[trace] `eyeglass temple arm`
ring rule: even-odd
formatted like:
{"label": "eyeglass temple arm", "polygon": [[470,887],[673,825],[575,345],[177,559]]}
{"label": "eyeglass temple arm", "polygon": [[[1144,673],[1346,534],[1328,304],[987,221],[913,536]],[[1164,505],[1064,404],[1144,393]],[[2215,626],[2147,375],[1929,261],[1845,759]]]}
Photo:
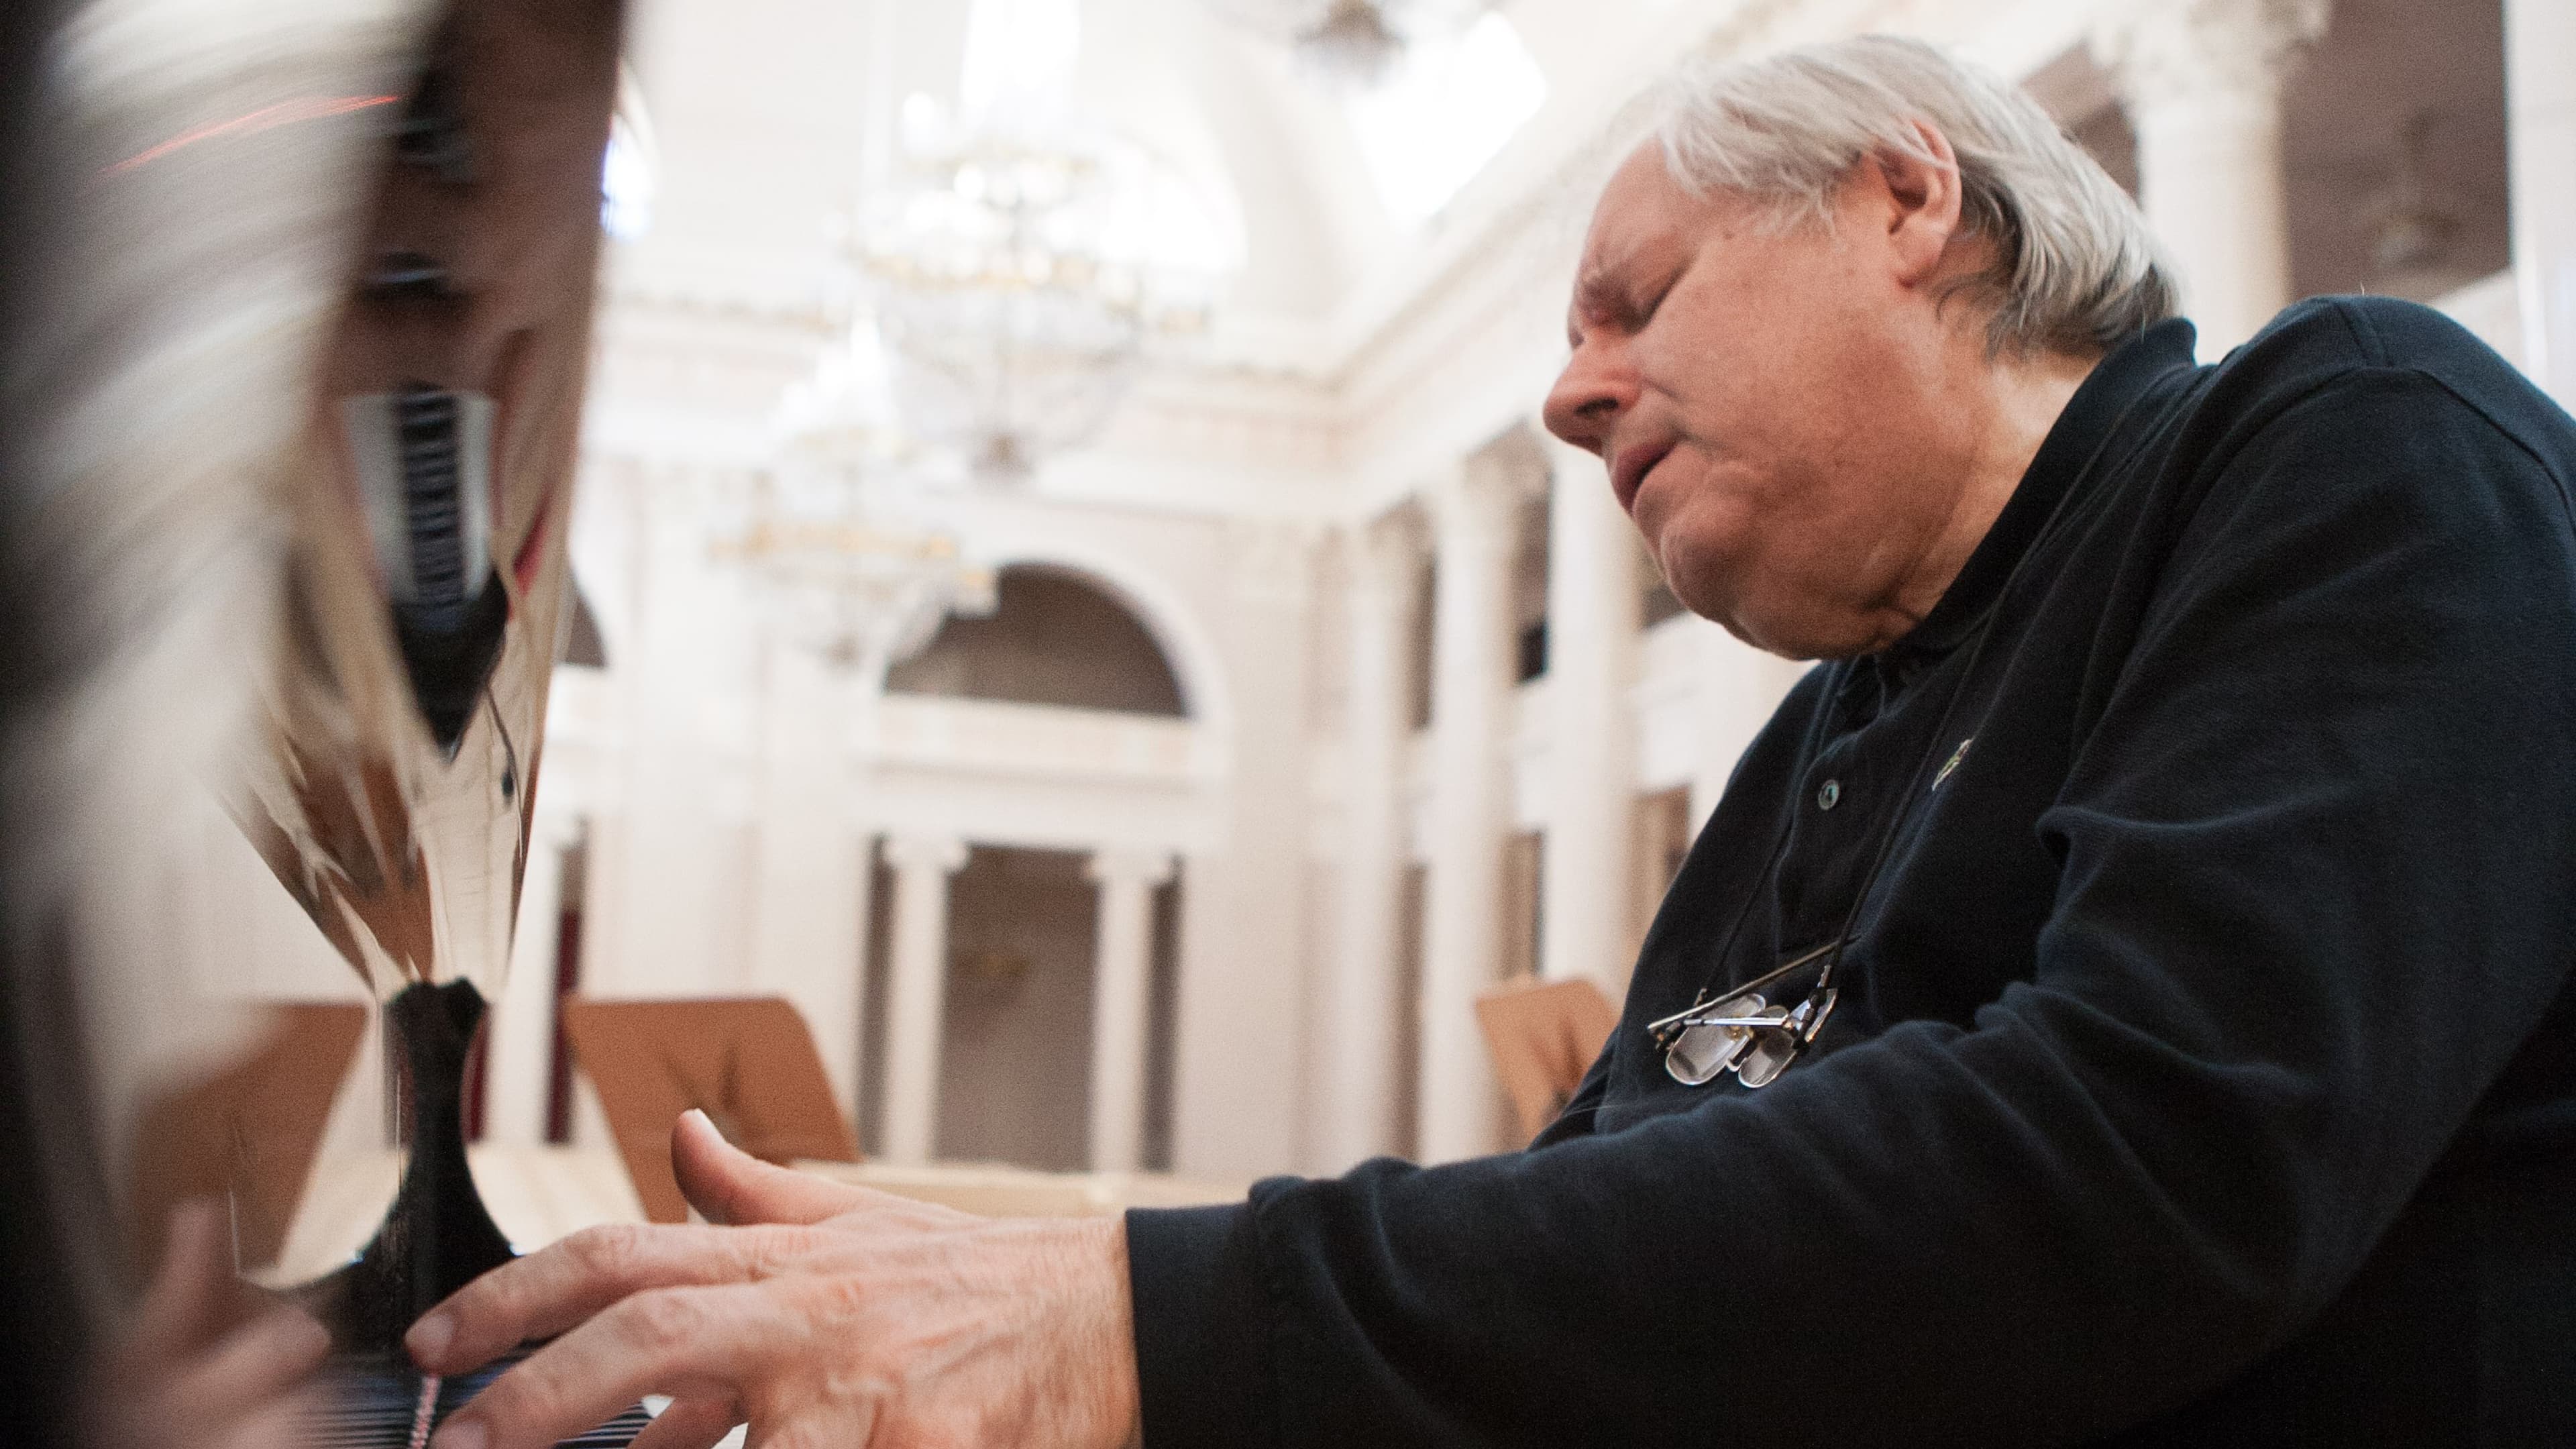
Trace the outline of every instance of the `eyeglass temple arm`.
{"label": "eyeglass temple arm", "polygon": [[[1829,942],[1793,958],[1763,975],[1732,988],[1719,1002],[1731,1002],[1753,993],[1833,952],[1838,943]],[[1696,1025],[1756,1025],[1752,1022],[1733,1019],[1695,1020],[1697,1014],[1711,1009],[1712,1003],[1702,1000],[1679,1012],[1650,1022],[1647,1027],[1650,1037],[1660,1040],[1670,1033]],[[1779,1025],[1778,1020],[1766,1020],[1759,1025]]]}

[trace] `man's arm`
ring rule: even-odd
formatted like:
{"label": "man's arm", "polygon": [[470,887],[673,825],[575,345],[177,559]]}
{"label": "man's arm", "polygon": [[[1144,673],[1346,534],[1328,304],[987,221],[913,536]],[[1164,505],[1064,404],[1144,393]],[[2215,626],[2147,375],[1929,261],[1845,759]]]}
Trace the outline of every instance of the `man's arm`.
{"label": "man's arm", "polygon": [[2044,834],[2064,869],[2034,973],[1962,1027],[1914,1021],[1797,1069],[1758,1095],[1715,1089],[1690,1111],[1522,1155],[1421,1170],[1377,1163],[1339,1181],[1264,1184],[1248,1207],[1130,1215],[1145,1431],[1153,1444],[1709,1442],[2070,1442],[2137,1422],[2208,1392],[2308,1325],[2352,1278],[2564,986],[2576,921],[2569,889],[2576,801],[2576,547],[2558,480],[2430,379],[2375,370],[2351,375],[2288,409],[2241,447],[2198,508]]}

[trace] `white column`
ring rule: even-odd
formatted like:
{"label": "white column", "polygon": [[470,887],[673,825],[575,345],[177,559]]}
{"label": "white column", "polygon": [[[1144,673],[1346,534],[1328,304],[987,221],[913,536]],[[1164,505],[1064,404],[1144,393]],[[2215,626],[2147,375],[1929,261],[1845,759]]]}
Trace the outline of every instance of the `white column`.
{"label": "white column", "polygon": [[1090,1166],[1096,1171],[1131,1172],[1141,1167],[1154,888],[1171,878],[1174,861],[1168,852],[1105,850],[1093,855],[1087,874],[1098,884],[1089,1119]]}
{"label": "white column", "polygon": [[895,876],[891,926],[884,1112],[885,1156],[892,1163],[917,1164],[931,1160],[937,1108],[948,950],[949,875],[966,861],[966,847],[955,839],[889,839],[884,851]]}
{"label": "white column", "polygon": [[1551,718],[1542,883],[1541,970],[1551,978],[1588,977],[1615,1000],[1624,995],[1633,933],[1634,687],[1642,600],[1633,527],[1611,491],[1602,462],[1586,451],[1551,442],[1547,449],[1551,467],[1547,690]]}
{"label": "white column", "polygon": [[2563,406],[2576,411],[2576,5],[2564,0],[2507,0],[2504,11],[2512,247],[2520,303],[2526,371]]}
{"label": "white column", "polygon": [[1225,585],[1201,616],[1226,667],[1195,671],[1194,727],[1214,752],[1198,798],[1211,807],[1207,833],[1192,839],[1182,876],[1173,1051],[1173,1165],[1193,1177],[1248,1178],[1282,1170],[1301,1157],[1314,986],[1308,938],[1316,927],[1302,883],[1309,865],[1310,655],[1315,643],[1311,608],[1316,532],[1302,521],[1260,520],[1229,525],[1213,541]]}
{"label": "white column", "polygon": [[1510,482],[1499,469],[1480,459],[1458,469],[1432,489],[1437,551],[1434,634],[1430,856],[1422,973],[1418,1155],[1430,1163],[1492,1152],[1498,1145],[1499,1108],[1496,1082],[1474,1017],[1473,1002],[1497,980],[1513,654],[1509,569],[1514,553],[1514,502]]}
{"label": "white column", "polygon": [[510,966],[487,1027],[484,1122],[486,1142],[516,1147],[535,1147],[544,1141],[552,1046],[556,1033],[556,982],[565,853],[579,830],[575,818],[540,809],[533,819],[521,881]]}
{"label": "white column", "polygon": [[845,1114],[855,1110],[861,1009],[861,938],[866,867],[851,818],[846,750],[852,687],[814,652],[797,642],[774,638],[770,646],[758,784],[750,952],[753,990],[787,998],[807,1021],[835,1095]]}
{"label": "white column", "polygon": [[2281,144],[2281,84],[2300,53],[2325,30],[2329,0],[2131,0],[2097,31],[2095,46],[2112,65],[2137,136],[2142,208],[2178,274],[2184,313],[2198,324],[2201,356],[2213,359],[2248,338],[2292,299]]}
{"label": "white column", "polygon": [[1416,621],[1421,542],[1409,512],[1353,529],[1344,540],[1348,564],[1346,732],[1342,774],[1342,833],[1333,934],[1325,969],[1318,1079],[1316,1149],[1324,1169],[1332,1172],[1393,1149],[1401,890],[1406,858],[1403,764],[1411,724],[1410,644]]}

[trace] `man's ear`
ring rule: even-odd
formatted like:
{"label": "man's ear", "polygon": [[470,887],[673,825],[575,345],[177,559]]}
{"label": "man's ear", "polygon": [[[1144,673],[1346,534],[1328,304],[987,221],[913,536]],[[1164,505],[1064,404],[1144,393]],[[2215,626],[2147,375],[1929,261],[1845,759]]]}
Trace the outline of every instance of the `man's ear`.
{"label": "man's ear", "polygon": [[1861,176],[1870,208],[1883,223],[1900,285],[1925,286],[1942,276],[1944,256],[1960,229],[1962,217],[1961,179],[1955,155],[1944,134],[1926,121],[1911,123],[1922,144],[1922,153],[1887,151],[1873,153]]}

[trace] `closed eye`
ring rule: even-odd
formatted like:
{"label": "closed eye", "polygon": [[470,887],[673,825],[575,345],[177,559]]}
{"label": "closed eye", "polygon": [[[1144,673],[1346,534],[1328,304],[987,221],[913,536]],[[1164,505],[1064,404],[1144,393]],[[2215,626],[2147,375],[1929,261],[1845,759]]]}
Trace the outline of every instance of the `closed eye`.
{"label": "closed eye", "polygon": [[1630,333],[1642,330],[1653,318],[1674,289],[1679,279],[1676,275],[1626,305],[1624,320]]}
{"label": "closed eye", "polygon": [[1598,329],[1633,337],[1648,325],[1680,279],[1680,268],[1646,291],[1615,289],[1607,277],[1588,278],[1580,287],[1568,323],[1567,340],[1570,349],[1580,350],[1589,331]]}

